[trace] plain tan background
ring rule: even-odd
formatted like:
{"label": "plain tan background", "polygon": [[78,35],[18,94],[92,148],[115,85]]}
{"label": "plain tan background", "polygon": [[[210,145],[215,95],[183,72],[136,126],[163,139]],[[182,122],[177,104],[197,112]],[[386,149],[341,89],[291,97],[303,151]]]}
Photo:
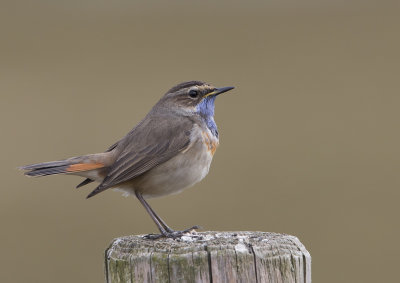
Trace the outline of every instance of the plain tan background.
{"label": "plain tan background", "polygon": [[0,282],[103,282],[103,251],[115,236],[156,232],[156,228],[136,199],[121,197],[119,192],[108,191],[88,200],[84,198],[94,186],[74,190],[78,177],[58,176],[38,179],[26,178],[14,168],[21,165],[103,151],[135,125],[167,89],[182,81],[196,79],[222,86],[234,85],[237,89],[217,99],[216,120],[220,129],[221,144],[215,156],[210,173],[204,181],[182,194],[150,201],[154,208],[173,227],[182,229],[197,224],[208,230],[256,230],[286,233],[298,236],[313,256],[313,282],[397,282],[400,247],[397,242],[400,235],[399,214],[400,181],[399,84],[400,17],[398,1],[192,1],[145,2],[120,1],[2,1],[0,5],[0,90],[1,168],[0,215],[1,231]]}

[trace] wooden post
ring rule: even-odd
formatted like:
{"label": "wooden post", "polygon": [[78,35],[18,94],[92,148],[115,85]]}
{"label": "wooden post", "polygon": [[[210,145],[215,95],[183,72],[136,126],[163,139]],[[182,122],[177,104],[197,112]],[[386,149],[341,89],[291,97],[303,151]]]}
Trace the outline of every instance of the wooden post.
{"label": "wooden post", "polygon": [[124,282],[231,282],[307,283],[311,283],[311,256],[298,239],[293,236],[281,234],[262,232],[204,232],[194,233],[175,240],[171,239],[147,240],[140,236],[128,236],[115,239],[105,253],[105,275],[107,283]]}

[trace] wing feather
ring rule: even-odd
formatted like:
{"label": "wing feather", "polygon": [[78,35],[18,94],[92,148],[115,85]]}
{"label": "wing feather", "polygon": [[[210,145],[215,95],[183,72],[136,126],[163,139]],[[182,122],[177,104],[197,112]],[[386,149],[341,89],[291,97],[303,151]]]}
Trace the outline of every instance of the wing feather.
{"label": "wing feather", "polygon": [[93,196],[109,188],[133,179],[153,168],[158,165],[163,163],[170,159],[180,152],[186,149],[190,143],[190,133],[194,124],[188,118],[172,116],[162,117],[152,117],[144,120],[117,144],[123,148],[103,181],[88,197]]}

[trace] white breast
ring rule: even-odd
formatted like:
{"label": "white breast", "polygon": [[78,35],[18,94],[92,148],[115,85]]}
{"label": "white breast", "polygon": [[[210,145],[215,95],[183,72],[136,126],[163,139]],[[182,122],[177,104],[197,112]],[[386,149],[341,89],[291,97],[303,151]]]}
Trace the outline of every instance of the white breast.
{"label": "white breast", "polygon": [[140,191],[145,198],[158,197],[178,193],[200,181],[208,174],[213,155],[218,144],[218,139],[212,135],[208,128],[205,132],[200,128],[196,126],[193,130],[191,136],[191,141],[190,145],[187,149],[168,161],[152,169],[135,180],[132,185],[126,188],[119,188],[126,192],[132,193],[136,190]]}

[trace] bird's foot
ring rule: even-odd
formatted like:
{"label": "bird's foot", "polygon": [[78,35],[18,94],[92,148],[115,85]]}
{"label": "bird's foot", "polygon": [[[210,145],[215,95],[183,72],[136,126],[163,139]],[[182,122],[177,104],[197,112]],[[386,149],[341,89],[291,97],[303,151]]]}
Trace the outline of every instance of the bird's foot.
{"label": "bird's foot", "polygon": [[201,227],[197,225],[190,228],[180,231],[175,231],[171,229],[168,230],[170,231],[165,231],[160,234],[149,234],[144,236],[144,239],[148,239],[153,240],[159,239],[164,237],[166,238],[170,238],[174,239],[182,237],[185,234],[196,230],[201,228]]}

